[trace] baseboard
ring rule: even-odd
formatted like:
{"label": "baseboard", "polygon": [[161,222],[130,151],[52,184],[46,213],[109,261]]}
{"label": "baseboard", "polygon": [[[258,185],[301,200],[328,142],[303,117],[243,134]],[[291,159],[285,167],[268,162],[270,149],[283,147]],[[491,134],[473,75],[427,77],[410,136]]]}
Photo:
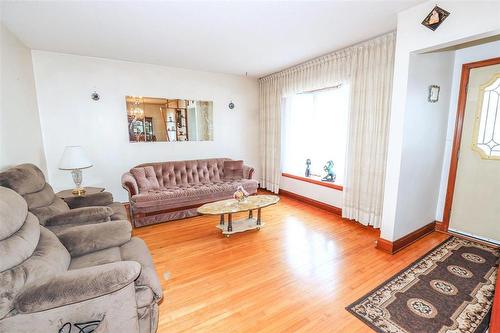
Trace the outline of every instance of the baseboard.
{"label": "baseboard", "polygon": [[391,242],[382,238],[379,238],[376,243],[376,248],[384,252],[392,254],[393,252],[393,242]]}
{"label": "baseboard", "polygon": [[388,253],[393,254],[399,251],[413,243],[419,239],[435,231],[436,227],[436,220],[400,238],[393,242],[380,238],[377,241],[376,248],[383,251]]}
{"label": "baseboard", "polygon": [[447,229],[442,221],[435,221],[436,224],[435,229],[436,231],[443,232],[447,232]]}
{"label": "baseboard", "polygon": [[321,202],[301,195],[288,191],[280,189],[279,191],[279,195],[285,196],[302,202],[318,208],[322,209],[340,216],[342,216],[342,209],[338,207]]}

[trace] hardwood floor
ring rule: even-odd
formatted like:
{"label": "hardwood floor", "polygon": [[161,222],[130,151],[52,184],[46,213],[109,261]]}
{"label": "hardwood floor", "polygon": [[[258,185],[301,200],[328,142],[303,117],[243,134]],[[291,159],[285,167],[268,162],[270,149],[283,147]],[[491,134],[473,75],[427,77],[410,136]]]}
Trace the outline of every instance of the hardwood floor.
{"label": "hardwood floor", "polygon": [[[283,197],[277,205],[263,209],[263,220],[266,224],[262,230],[243,233],[224,238],[215,227],[219,221],[217,216],[203,216],[135,229],[134,234],[144,239],[149,247],[164,289],[164,299],[160,307],[159,332],[367,332],[371,331],[367,326],[346,311],[345,307],[396,273],[447,238],[445,234],[434,232],[394,255],[390,255],[374,248],[379,231],[342,219],[337,215],[310,206],[290,198]],[[170,276],[167,281],[163,277],[165,273]]]}

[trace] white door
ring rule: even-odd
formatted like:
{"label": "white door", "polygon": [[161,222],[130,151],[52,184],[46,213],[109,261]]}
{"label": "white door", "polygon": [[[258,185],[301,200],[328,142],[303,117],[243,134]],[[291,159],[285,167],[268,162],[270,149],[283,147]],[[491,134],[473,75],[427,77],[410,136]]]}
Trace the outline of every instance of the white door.
{"label": "white door", "polygon": [[500,64],[482,67],[472,68],[470,72],[464,116],[455,187],[452,204],[449,228],[450,231],[457,231],[500,244],[500,87]]}

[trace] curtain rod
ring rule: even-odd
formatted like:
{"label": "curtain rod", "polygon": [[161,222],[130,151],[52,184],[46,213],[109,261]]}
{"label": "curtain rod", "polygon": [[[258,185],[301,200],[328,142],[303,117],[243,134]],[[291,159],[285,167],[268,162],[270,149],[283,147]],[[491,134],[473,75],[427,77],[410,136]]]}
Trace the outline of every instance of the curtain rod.
{"label": "curtain rod", "polygon": [[318,92],[328,90],[340,88],[342,85],[343,84],[338,84],[338,85],[326,87],[318,89],[304,91],[297,94],[304,94]]}

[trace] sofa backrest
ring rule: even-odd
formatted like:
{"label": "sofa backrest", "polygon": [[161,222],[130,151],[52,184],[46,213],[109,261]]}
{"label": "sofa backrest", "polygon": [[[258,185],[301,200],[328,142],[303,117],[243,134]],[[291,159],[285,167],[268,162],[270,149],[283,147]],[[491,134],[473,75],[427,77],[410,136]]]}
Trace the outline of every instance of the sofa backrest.
{"label": "sofa backrest", "polygon": [[42,171],[36,166],[32,164],[22,164],[0,173],[0,186],[10,188],[22,196],[26,201],[28,206],[28,210],[36,216],[41,224],[45,225],[46,220],[51,217],[69,210],[68,206],[63,200],[56,196],[51,186],[46,181]]}
{"label": "sofa backrest", "polygon": [[0,319],[6,317],[13,308],[13,303],[17,294],[21,292],[26,284],[32,283],[57,273],[68,269],[70,261],[70,254],[53,233],[39,225],[38,219],[29,211],[25,200],[13,190],[0,186],[0,315]]}
{"label": "sofa backrest", "polygon": [[181,161],[173,161],[141,164],[135,167],[136,168],[147,166],[153,166],[160,187],[179,186],[190,184],[200,184],[221,181],[224,176],[224,170],[223,166],[225,160],[231,160],[228,158],[216,158],[212,159],[191,160]]}

